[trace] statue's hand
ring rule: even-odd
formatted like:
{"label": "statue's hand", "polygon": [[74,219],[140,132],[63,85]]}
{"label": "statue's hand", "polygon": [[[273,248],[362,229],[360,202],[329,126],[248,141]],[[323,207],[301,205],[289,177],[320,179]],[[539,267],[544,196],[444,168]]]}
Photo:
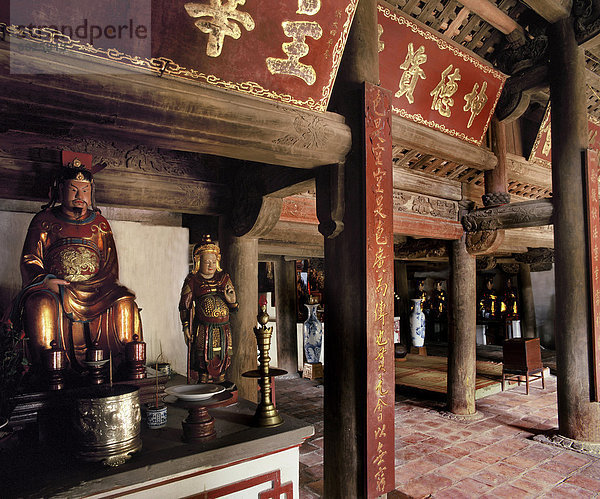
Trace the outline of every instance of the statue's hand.
{"label": "statue's hand", "polygon": [[44,283],[45,287],[57,294],[59,294],[59,286],[62,285],[66,285],[70,284],[69,281],[63,280],[65,279],[51,278],[45,278]]}
{"label": "statue's hand", "polygon": [[187,344],[189,344],[191,340],[191,337],[189,325],[187,325],[183,327],[183,332],[186,343]]}
{"label": "statue's hand", "polygon": [[229,281],[225,287],[224,294],[225,299],[228,303],[232,304],[236,302],[236,295],[235,290],[233,286]]}

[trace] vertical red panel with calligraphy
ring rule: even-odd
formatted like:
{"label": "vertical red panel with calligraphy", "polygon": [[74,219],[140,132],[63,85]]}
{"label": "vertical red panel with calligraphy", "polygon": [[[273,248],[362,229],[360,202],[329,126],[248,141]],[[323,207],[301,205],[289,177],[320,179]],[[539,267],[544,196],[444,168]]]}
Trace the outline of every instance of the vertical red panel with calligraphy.
{"label": "vertical red panel with calligraphy", "polygon": [[590,299],[592,310],[592,333],[593,365],[593,393],[595,401],[600,401],[600,220],[599,185],[600,168],[598,162],[598,152],[588,148],[586,156],[586,189],[588,220],[588,236],[590,283]]}
{"label": "vertical red panel with calligraphy", "polygon": [[367,363],[367,486],[369,497],[376,497],[394,489],[394,399],[395,388],[393,344],[394,311],[393,306],[394,283],[393,278],[393,202],[391,122],[391,92],[365,82],[365,141],[366,231]]}

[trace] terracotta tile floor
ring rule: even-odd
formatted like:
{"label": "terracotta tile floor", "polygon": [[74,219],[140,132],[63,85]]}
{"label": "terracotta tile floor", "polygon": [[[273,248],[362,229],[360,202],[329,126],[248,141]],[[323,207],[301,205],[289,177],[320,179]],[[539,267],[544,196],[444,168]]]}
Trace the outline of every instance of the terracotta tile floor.
{"label": "terracotta tile floor", "polygon": [[[421,391],[397,391],[395,407],[396,439],[396,490],[390,497],[475,498],[492,498],[565,497],[588,498],[600,497],[600,459],[534,441],[532,436],[557,428],[556,379],[551,375],[543,392],[539,381],[533,383],[528,397],[523,386],[478,400],[477,407],[483,419],[469,422],[461,422],[443,417],[444,403],[441,397]],[[278,410],[315,425],[315,434],[300,447],[300,498],[323,498],[323,386],[316,381],[294,379],[277,381],[276,392]]]}

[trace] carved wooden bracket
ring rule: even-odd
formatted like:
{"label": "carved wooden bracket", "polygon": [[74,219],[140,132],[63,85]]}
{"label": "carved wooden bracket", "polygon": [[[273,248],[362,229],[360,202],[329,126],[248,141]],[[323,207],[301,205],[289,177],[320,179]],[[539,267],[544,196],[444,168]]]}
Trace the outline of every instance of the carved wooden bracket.
{"label": "carved wooden bracket", "polygon": [[485,255],[494,253],[500,246],[504,240],[505,230],[479,230],[481,231],[470,232],[466,234],[466,244],[467,252],[472,255]]}
{"label": "carved wooden bracket", "polygon": [[531,95],[536,92],[548,88],[548,67],[544,64],[527,71],[518,76],[514,76],[508,79],[504,87],[495,112],[498,119],[502,122],[511,122],[519,118],[528,108],[530,101]]}
{"label": "carved wooden bracket", "polygon": [[433,258],[448,257],[448,242],[443,240],[423,239],[412,239],[400,244],[394,245],[394,257],[397,259],[422,259]]}
{"label": "carved wooden bracket", "polygon": [[525,253],[517,253],[513,254],[514,257],[518,262],[530,264],[545,263],[554,263],[554,248],[528,248],[528,251]]}
{"label": "carved wooden bracket", "polygon": [[477,271],[483,271],[490,270],[494,269],[497,265],[497,261],[495,257],[488,255],[484,255],[477,258],[476,263],[476,267]]}
{"label": "carved wooden bracket", "polygon": [[553,207],[551,198],[531,201],[515,203],[499,206],[474,210],[463,216],[461,221],[465,231],[472,232],[486,230],[505,229],[523,227],[534,227],[552,224],[552,219]]}
{"label": "carved wooden bracket", "polygon": [[342,232],[344,227],[343,219],[345,211],[344,182],[344,170],[345,166],[342,164],[323,166],[319,168],[316,179],[317,193],[317,216],[320,222],[318,229],[323,236],[329,238],[334,238]]}

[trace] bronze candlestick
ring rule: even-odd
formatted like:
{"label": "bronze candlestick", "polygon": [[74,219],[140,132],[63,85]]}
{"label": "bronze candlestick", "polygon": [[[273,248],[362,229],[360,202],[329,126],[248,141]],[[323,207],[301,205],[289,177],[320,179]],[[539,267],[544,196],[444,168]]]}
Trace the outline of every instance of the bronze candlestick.
{"label": "bronze candlestick", "polygon": [[94,342],[87,350],[85,363],[89,370],[90,383],[93,385],[99,385],[104,383],[103,369],[106,363],[108,363],[110,359],[104,359],[104,351],[99,346],[97,342]]}
{"label": "bronze candlestick", "polygon": [[262,427],[268,427],[277,426],[283,423],[283,419],[279,414],[272,400],[271,378],[282,375],[287,373],[287,371],[275,368],[270,368],[270,359],[269,352],[273,327],[266,327],[269,317],[266,311],[266,306],[262,305],[261,311],[258,315],[258,321],[261,326],[253,329],[256,337],[259,353],[258,359],[259,363],[258,369],[242,373],[246,377],[258,378],[258,382],[261,389],[261,399],[257,407],[254,417],[255,425]]}
{"label": "bronze candlestick", "polygon": [[44,362],[48,375],[48,386],[50,390],[61,390],[65,388],[65,383],[64,372],[67,366],[67,359],[65,350],[61,348],[55,340],[52,340],[50,344],[50,348],[44,351]]}
{"label": "bronze candlestick", "polygon": [[127,368],[127,380],[134,380],[146,378],[146,371],[145,367],[146,357],[146,343],[139,340],[138,334],[134,334],[132,341],[126,344],[125,349]]}

